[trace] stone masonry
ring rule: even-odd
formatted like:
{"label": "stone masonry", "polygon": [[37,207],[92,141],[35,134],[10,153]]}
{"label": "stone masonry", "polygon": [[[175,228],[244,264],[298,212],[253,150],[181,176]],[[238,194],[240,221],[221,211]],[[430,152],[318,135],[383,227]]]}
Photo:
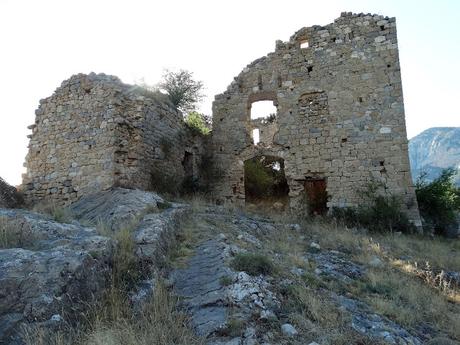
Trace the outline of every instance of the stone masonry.
{"label": "stone masonry", "polygon": [[[114,186],[144,189],[156,189],[173,184],[179,185],[187,178],[200,178],[201,156],[212,157],[214,175],[211,184],[212,195],[217,201],[245,203],[244,162],[258,156],[272,156],[282,160],[289,189],[290,207],[298,207],[309,194],[308,189],[318,181],[327,194],[327,207],[355,206],[363,202],[359,191],[371,181],[383,182],[389,192],[402,196],[407,213],[417,226],[421,224],[410,173],[395,19],[376,15],[343,13],[333,24],[301,28],[287,42],[277,41],[275,51],[249,64],[234,80],[225,92],[216,96],[213,105],[213,128],[210,146],[188,131],[182,117],[164,94],[148,92],[121,82],[118,78],[102,74],[76,75],[62,83],[52,96],[40,102],[26,160],[27,171],[23,179],[23,190],[29,200],[49,200],[65,205],[85,195]],[[272,101],[277,113],[261,119],[251,119],[251,104],[260,101]],[[259,129],[260,143],[254,144],[253,129]]]}
{"label": "stone masonry", "polygon": [[[216,96],[213,105],[213,140],[214,160],[218,171],[223,175],[214,186],[214,195],[223,202],[244,202],[244,161],[261,155],[278,157],[284,160],[286,177],[289,187],[290,204],[295,207],[301,202],[308,181],[321,180],[325,182],[329,207],[355,206],[363,202],[359,190],[372,181],[384,182],[389,192],[402,196],[407,213],[418,227],[421,223],[410,173],[395,19],[376,15],[343,13],[333,24],[303,28],[292,36],[288,42],[277,41],[275,51],[249,64],[234,80],[225,92]],[[275,123],[251,120],[251,105],[258,101],[272,101],[277,110]],[[252,131],[256,128],[271,135],[261,135],[258,145],[253,144]]]}
{"label": "stone masonry", "polygon": [[27,172],[23,177],[23,187],[25,195],[31,201],[44,200],[62,204],[67,204],[89,194],[115,186],[119,186],[149,190],[159,186],[165,188],[165,184],[177,184],[167,188],[176,189],[185,176],[197,174],[198,159],[202,151],[202,143],[187,130],[181,115],[170,102],[166,96],[159,93],[148,92],[138,87],[124,84],[116,77],[93,73],[89,75],[78,74],[63,82],[51,97],[40,101],[40,105],[37,111],[35,124],[29,127],[33,130],[26,159]]}

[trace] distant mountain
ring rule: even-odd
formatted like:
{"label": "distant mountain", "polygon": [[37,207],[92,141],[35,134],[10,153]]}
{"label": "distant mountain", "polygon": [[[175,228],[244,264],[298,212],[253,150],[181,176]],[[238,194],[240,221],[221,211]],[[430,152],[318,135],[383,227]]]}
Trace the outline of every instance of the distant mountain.
{"label": "distant mountain", "polygon": [[[460,169],[460,127],[435,127],[426,130],[409,140],[409,156],[411,164],[411,171],[414,183],[422,172],[426,173],[426,180],[430,181],[438,177],[443,169],[450,167]],[[456,184],[460,186],[460,171],[455,178]]]}

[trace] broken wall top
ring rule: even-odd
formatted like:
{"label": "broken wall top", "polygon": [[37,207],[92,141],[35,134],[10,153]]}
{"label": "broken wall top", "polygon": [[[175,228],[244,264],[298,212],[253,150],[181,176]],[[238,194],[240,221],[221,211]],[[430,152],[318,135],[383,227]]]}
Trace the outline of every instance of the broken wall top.
{"label": "broken wall top", "polygon": [[[342,12],[340,17],[334,20],[334,22],[323,26],[316,25],[309,27],[303,27],[290,37],[289,41],[285,42],[278,40],[276,42],[275,51],[255,60],[246,66],[228,87],[224,93],[215,96],[216,100],[226,96],[228,92],[232,93],[239,88],[239,83],[245,76],[249,72],[255,67],[261,67],[268,64],[271,59],[281,54],[288,54],[293,51],[299,50],[301,46],[304,42],[308,42],[308,49],[318,52],[334,47],[338,44],[347,44],[356,45],[361,49],[363,43],[356,39],[354,31],[366,34],[364,45],[375,46],[378,51],[380,45],[393,45],[392,48],[397,50],[396,25],[396,21],[395,17],[389,17],[376,14],[367,14],[361,13],[357,14],[350,12]],[[385,39],[386,34],[392,33],[391,39]],[[382,31],[382,36],[377,32]]]}

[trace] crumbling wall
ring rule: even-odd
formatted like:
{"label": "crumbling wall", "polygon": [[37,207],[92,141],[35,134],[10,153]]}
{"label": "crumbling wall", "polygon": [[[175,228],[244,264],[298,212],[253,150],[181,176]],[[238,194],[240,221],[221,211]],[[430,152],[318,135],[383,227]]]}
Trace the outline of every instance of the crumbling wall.
{"label": "crumbling wall", "polygon": [[81,74],[72,77],[68,80],[64,81],[51,97],[41,100],[37,110],[35,123],[29,127],[32,131],[26,163],[27,172],[23,177],[23,187],[26,197],[32,200],[46,199],[50,201],[61,201],[66,202],[77,199],[80,195],[107,188],[114,184],[114,159],[117,122],[121,117],[117,110],[119,103],[118,94],[122,91],[117,87],[121,82],[115,77],[93,75],[87,76]]}
{"label": "crumbling wall", "polygon": [[23,189],[27,198],[32,201],[44,200],[62,204],[67,204],[83,196],[115,186],[147,190],[168,188],[172,190],[177,189],[186,173],[182,164],[186,150],[202,153],[200,139],[193,137],[187,129],[181,115],[164,94],[147,91],[138,87],[124,84],[116,77],[93,73],[89,75],[78,74],[63,82],[51,97],[40,101],[35,123],[31,126],[32,132],[26,163],[27,171],[23,178]]}
{"label": "crumbling wall", "polygon": [[0,208],[11,208],[18,207],[22,205],[24,201],[22,196],[16,189],[16,188],[10,185],[0,177]]}
{"label": "crumbling wall", "polygon": [[[322,179],[326,181],[329,198],[328,207],[357,206],[362,200],[359,190],[372,181],[383,181],[390,192],[402,196],[410,218],[419,226],[420,220],[409,165],[395,19],[376,15],[344,13],[330,25],[303,28],[293,35],[288,42],[276,41],[276,51],[251,63],[234,80],[225,92],[216,96],[213,106],[213,147],[217,170],[222,175],[213,192],[222,201],[244,202],[244,161],[258,155],[277,156],[284,159],[286,177],[288,181],[291,206],[298,204],[305,193],[305,182],[314,179]],[[277,130],[272,141],[254,145],[251,136],[252,122],[250,118],[250,110],[253,102],[270,99],[277,107],[276,125]]]}
{"label": "crumbling wall", "polygon": [[267,118],[259,118],[251,120],[251,130],[258,129],[259,131],[259,142],[262,144],[269,145],[273,143],[274,137],[278,130],[278,125],[277,121],[275,117],[271,117]]}

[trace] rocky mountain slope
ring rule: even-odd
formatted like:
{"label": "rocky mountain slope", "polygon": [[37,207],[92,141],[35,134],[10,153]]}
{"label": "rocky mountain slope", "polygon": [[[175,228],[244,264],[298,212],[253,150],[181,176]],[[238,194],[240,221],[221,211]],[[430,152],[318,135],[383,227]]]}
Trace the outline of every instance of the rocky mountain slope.
{"label": "rocky mountain slope", "polygon": [[[409,156],[411,164],[411,170],[414,181],[419,177],[423,171],[427,174],[426,179],[430,181],[439,176],[442,170],[449,167],[460,168],[460,127],[434,127],[426,130],[409,140]],[[456,183],[460,186],[460,174],[457,174]]]}
{"label": "rocky mountain slope", "polygon": [[[136,345],[159,344],[233,345],[420,344],[453,344],[460,339],[460,259],[458,242],[417,238],[400,234],[386,235],[370,234],[356,229],[350,230],[322,220],[305,222],[291,214],[262,215],[193,200],[189,203],[170,203],[153,193],[115,188],[80,200],[68,209],[74,217],[63,224],[52,217],[25,210],[0,209],[0,344]],[[122,272],[123,285],[113,283],[118,279],[117,272]]]}

